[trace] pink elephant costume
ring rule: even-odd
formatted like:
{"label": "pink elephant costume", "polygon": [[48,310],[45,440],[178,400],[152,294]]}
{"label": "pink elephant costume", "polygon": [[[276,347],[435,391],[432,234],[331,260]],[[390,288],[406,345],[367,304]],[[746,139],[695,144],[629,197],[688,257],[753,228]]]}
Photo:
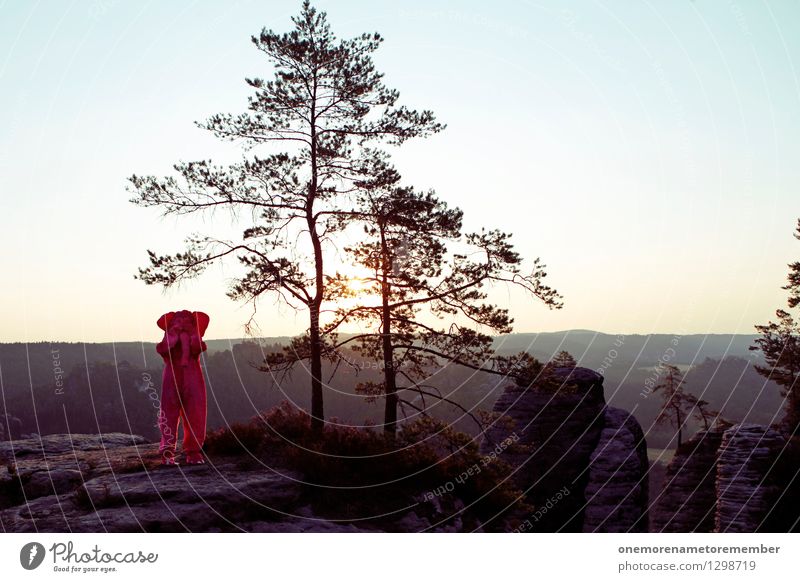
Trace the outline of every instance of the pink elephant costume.
{"label": "pink elephant costume", "polygon": [[165,331],[164,338],[155,347],[165,362],[162,380],[162,391],[158,422],[161,435],[160,452],[163,465],[176,465],[175,458],[178,424],[182,422],[184,434],[183,449],[187,464],[202,464],[204,460],[201,452],[206,430],[206,387],[200,363],[200,354],[208,348],[202,338],[211,320],[205,313],[184,310],[165,314],[158,319],[157,326]]}

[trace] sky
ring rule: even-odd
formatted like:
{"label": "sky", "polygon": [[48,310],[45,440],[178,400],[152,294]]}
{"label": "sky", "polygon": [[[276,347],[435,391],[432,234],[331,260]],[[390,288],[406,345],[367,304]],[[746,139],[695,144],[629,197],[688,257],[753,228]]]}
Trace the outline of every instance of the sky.
{"label": "sky", "polygon": [[[404,105],[433,110],[448,129],[434,137],[405,144],[393,157],[407,182],[464,209],[467,229],[500,228],[509,232],[522,256],[548,264],[548,282],[564,295],[565,308],[553,312],[513,291],[496,288],[491,298],[510,309],[519,332],[590,329],[613,333],[749,333],[785,304],[786,263],[800,258],[800,243],[791,237],[800,211],[800,3],[793,0],[768,2],[698,1],[532,2],[319,0],[338,36],[378,30],[386,40],[374,57],[389,86],[399,89]],[[251,310],[224,295],[231,268],[214,268],[198,280],[167,292],[134,279],[134,273],[147,263],[146,250],[177,251],[186,235],[205,226],[131,205],[126,179],[132,174],[168,174],[177,160],[233,160],[240,154],[193,124],[215,113],[243,111],[249,91],[243,78],[270,75],[270,65],[249,41],[263,27],[288,31],[300,1],[169,2],[113,0],[63,1],[0,0],[0,214],[2,291],[0,341],[155,341],[159,314],[184,307],[210,313],[209,338],[241,337]],[[307,318],[264,298],[256,317],[263,336],[293,335],[303,331]]]}

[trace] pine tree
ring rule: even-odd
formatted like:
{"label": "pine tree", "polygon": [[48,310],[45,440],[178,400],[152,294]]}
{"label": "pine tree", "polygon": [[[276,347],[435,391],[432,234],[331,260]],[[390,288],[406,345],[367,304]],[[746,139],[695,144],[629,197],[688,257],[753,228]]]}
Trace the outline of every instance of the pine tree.
{"label": "pine tree", "polygon": [[[769,380],[776,382],[781,388],[781,394],[785,400],[785,415],[782,422],[785,431],[793,435],[800,432],[800,322],[788,311],[779,308],[776,312],[777,321],[754,326],[761,335],[749,349],[760,351],[763,355],[766,365],[755,365],[757,372]],[[790,311],[800,306],[800,261],[790,264],[786,285],[781,288],[788,291],[788,307]],[[799,218],[794,236],[800,241],[800,220]]]}
{"label": "pine tree", "polygon": [[720,416],[720,412],[709,408],[710,404],[706,401],[701,399],[696,401],[693,413],[694,418],[703,424],[703,429],[708,430],[714,423],[727,422]]}
{"label": "pine tree", "polygon": [[371,148],[380,143],[399,144],[410,138],[426,136],[443,128],[429,111],[417,112],[398,105],[399,92],[386,87],[371,57],[383,40],[376,32],[341,41],[332,33],[325,13],[316,11],[306,0],[291,32],[281,34],[265,29],[251,40],[274,67],[274,79],[266,81],[258,78],[245,80],[254,91],[246,111],[239,114],[219,114],[198,125],[222,139],[239,142],[249,149],[267,149],[265,157],[245,155],[241,162],[219,167],[207,161],[176,164],[177,177],[131,176],[135,205],[158,208],[167,216],[226,210],[247,226],[235,241],[200,234],[188,238],[186,251],[164,256],[149,250],[150,266],[140,269],[138,277],[146,283],[169,287],[199,275],[210,265],[226,258],[237,258],[244,272],[232,282],[228,294],[233,299],[252,303],[254,315],[257,301],[266,293],[275,294],[291,306],[308,311],[309,325],[306,336],[297,340],[297,346],[310,361],[312,426],[320,431],[324,420],[322,377],[322,360],[327,351],[320,316],[330,274],[325,254],[348,217],[359,214],[351,198],[355,182],[364,179]]}
{"label": "pine tree", "polygon": [[[542,368],[537,361],[525,353],[503,358],[494,353],[492,333],[510,333],[513,321],[507,310],[486,302],[488,286],[499,283],[514,285],[551,307],[560,307],[560,296],[541,281],[545,276],[543,265],[535,260],[531,274],[523,274],[520,269],[522,261],[509,242],[510,235],[497,231],[462,234],[462,211],[450,208],[432,192],[421,193],[399,186],[399,175],[380,160],[376,160],[372,178],[359,184],[365,240],[347,249],[357,265],[369,270],[371,274],[366,280],[370,294],[377,297],[377,301],[339,310],[330,330],[353,320],[376,329],[371,333],[361,333],[337,345],[353,344],[363,356],[382,361],[384,381],[359,383],[358,392],[373,398],[385,396],[384,430],[391,435],[396,430],[398,406],[411,408],[424,415],[427,400],[441,400],[459,406],[440,392],[428,379],[434,366],[451,364],[510,377],[529,384]],[[437,320],[449,322],[445,327],[437,324]]]}
{"label": "pine tree", "polygon": [[567,368],[573,368],[577,366],[577,363],[575,359],[569,352],[562,350],[552,359],[550,361],[548,364],[554,368],[558,368],[562,367]]}
{"label": "pine tree", "polygon": [[656,424],[670,424],[676,431],[678,448],[682,443],[682,432],[687,419],[697,404],[697,398],[684,390],[685,383],[679,369],[673,365],[665,365],[665,372],[664,379],[654,388],[654,392],[660,392],[663,400],[661,408],[656,418]]}

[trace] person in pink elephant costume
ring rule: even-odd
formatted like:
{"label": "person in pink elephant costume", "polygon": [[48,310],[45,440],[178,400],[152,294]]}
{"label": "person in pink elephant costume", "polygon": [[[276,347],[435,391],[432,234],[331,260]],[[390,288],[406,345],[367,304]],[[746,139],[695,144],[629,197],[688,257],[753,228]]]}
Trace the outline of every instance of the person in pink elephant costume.
{"label": "person in pink elephant costume", "polygon": [[164,338],[156,345],[156,350],[162,357],[165,365],[162,378],[162,391],[158,422],[161,434],[160,451],[162,465],[176,465],[175,453],[179,420],[184,431],[183,448],[186,463],[192,465],[205,463],[201,452],[206,430],[206,386],[200,363],[200,354],[208,348],[202,339],[211,319],[205,313],[183,310],[164,314],[158,319],[157,326],[165,331]]}

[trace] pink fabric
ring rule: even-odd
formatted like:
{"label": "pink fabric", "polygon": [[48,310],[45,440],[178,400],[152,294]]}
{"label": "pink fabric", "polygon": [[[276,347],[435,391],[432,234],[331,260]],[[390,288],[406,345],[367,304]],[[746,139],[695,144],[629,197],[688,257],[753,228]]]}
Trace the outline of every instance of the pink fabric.
{"label": "pink fabric", "polygon": [[202,339],[209,322],[209,317],[201,312],[191,312],[184,310],[163,315],[156,324],[165,331],[164,338],[157,344],[156,349],[163,359],[165,365],[162,378],[162,392],[158,423],[161,432],[160,451],[163,459],[172,459],[175,454],[179,421],[184,429],[183,450],[189,462],[202,460],[201,452],[206,430],[206,387],[200,363],[200,354],[208,348]]}

